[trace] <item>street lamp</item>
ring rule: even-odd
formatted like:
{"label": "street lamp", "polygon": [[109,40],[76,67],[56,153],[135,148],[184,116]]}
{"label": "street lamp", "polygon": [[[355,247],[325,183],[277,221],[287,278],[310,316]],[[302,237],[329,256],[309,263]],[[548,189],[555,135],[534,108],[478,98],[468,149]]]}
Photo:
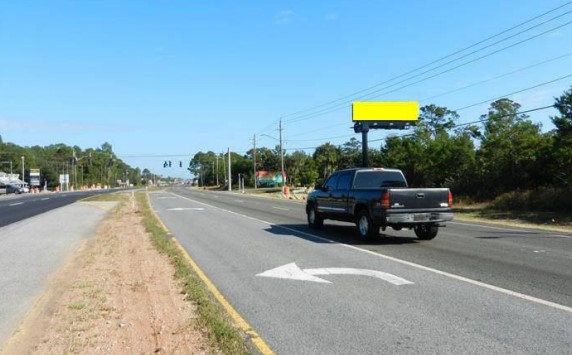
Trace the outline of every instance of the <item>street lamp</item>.
{"label": "street lamp", "polygon": [[22,162],[22,182],[25,182],[24,174],[25,158],[24,156],[21,156]]}
{"label": "street lamp", "polygon": [[[78,158],[75,153],[75,149],[73,149],[72,164],[74,171],[74,184],[76,189],[77,187],[77,168],[78,162],[79,162],[83,159],[88,158],[88,161],[90,165],[91,163],[92,157],[91,152],[87,155]],[[82,172],[81,183],[83,186],[83,164],[82,167]]]}

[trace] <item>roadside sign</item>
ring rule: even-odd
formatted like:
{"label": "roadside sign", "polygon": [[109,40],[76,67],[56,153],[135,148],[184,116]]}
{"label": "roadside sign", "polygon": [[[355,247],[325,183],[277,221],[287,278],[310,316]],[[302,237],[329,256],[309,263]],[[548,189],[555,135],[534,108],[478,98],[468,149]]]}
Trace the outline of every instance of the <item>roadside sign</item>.
{"label": "roadside sign", "polygon": [[39,187],[40,185],[40,169],[30,169],[30,187]]}
{"label": "roadside sign", "polygon": [[64,184],[68,184],[69,182],[69,174],[60,174],[59,177],[59,183],[63,185]]}

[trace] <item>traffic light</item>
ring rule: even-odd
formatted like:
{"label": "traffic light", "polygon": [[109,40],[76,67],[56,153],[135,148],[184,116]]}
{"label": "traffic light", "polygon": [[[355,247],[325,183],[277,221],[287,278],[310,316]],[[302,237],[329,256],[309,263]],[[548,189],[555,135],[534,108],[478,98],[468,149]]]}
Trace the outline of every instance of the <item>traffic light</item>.
{"label": "traffic light", "polygon": [[168,165],[169,165],[170,168],[172,166],[172,162],[170,160]]}
{"label": "traffic light", "polygon": [[164,166],[165,169],[168,165],[167,161],[165,161],[163,166]]}
{"label": "traffic light", "polygon": [[179,167],[183,168],[182,167],[182,161],[179,162]]}

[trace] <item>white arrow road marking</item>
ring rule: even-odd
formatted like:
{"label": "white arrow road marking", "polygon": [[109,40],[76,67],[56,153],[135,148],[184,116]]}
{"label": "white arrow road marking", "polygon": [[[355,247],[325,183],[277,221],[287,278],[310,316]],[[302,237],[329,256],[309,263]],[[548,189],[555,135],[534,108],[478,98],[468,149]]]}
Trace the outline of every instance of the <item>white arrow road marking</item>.
{"label": "white arrow road marking", "polygon": [[256,275],[256,276],[277,278],[298,280],[305,281],[310,281],[324,283],[332,283],[316,276],[319,275],[355,275],[368,276],[378,278],[398,286],[400,285],[413,284],[413,282],[407,280],[391,274],[375,270],[346,268],[329,268],[307,269],[301,269],[294,263],[290,263],[264,272]]}
{"label": "white arrow road marking", "polygon": [[323,268],[319,269],[304,269],[303,271],[312,275],[329,275],[333,274],[344,275],[357,275],[368,276],[378,278],[391,283],[395,285],[399,285],[414,284],[412,282],[389,273],[384,272],[375,270],[363,269],[341,268]]}
{"label": "white arrow road marking", "polygon": [[280,267],[273,269],[267,271],[256,275],[256,276],[277,278],[298,280],[305,281],[310,281],[324,283],[330,283],[332,282],[311,275],[307,273],[302,270],[294,263],[290,263]]}
{"label": "white arrow road marking", "polygon": [[203,208],[170,208],[172,209],[168,209],[168,211],[176,211],[191,210],[202,211],[205,209]]}

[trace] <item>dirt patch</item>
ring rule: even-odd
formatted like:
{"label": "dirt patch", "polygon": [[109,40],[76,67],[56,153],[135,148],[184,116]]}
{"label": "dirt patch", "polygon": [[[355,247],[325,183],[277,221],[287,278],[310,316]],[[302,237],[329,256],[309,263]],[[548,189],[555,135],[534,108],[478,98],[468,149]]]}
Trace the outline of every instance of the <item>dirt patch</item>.
{"label": "dirt patch", "polygon": [[205,354],[215,352],[210,346],[204,331],[196,325],[194,306],[186,300],[180,286],[173,278],[175,270],[165,255],[159,254],[153,246],[141,222],[141,216],[130,200],[123,204],[102,223],[95,237],[83,245],[70,261],[51,280],[47,291],[7,343],[2,352],[6,354],[149,354],[154,353],[177,354]]}

